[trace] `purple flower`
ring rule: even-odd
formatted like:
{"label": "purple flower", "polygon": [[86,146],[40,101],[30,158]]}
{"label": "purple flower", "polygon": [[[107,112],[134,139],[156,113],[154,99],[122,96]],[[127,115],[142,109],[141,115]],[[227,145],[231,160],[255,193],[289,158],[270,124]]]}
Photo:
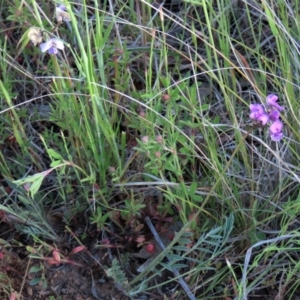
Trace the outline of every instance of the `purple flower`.
{"label": "purple flower", "polygon": [[259,104],[250,104],[250,118],[257,121],[261,122],[263,126],[264,125],[267,124],[268,120],[269,122],[269,117],[265,110],[263,106]]}
{"label": "purple flower", "polygon": [[270,121],[274,122],[278,120],[279,120],[280,114],[278,110],[274,109],[270,111],[269,114]]}
{"label": "purple flower", "polygon": [[42,43],[40,44],[40,48],[42,52],[49,51],[47,52],[51,55],[56,55],[58,53],[58,49],[61,50],[65,49],[64,48],[64,45],[62,41],[56,38],[51,38],[51,39],[44,43]]}
{"label": "purple flower", "polygon": [[275,94],[271,94],[266,97],[267,109],[267,111],[262,104],[250,104],[250,118],[258,122],[261,122],[262,125],[266,125],[269,121],[270,128],[269,126],[270,134],[270,136],[273,141],[280,141],[283,137],[284,136],[282,131],[283,127],[283,123],[279,120],[280,116],[280,111],[284,110],[284,107],[280,106],[277,102],[278,98]]}
{"label": "purple flower", "polygon": [[66,11],[66,6],[61,4],[57,7],[57,9],[62,11]]}
{"label": "purple flower", "polygon": [[276,120],[272,125],[271,123],[269,130],[270,128],[270,136],[273,141],[280,141],[282,139],[283,135],[282,131],[283,125],[283,124],[280,120]]}
{"label": "purple flower", "polygon": [[267,105],[278,110],[279,111],[285,110],[283,109],[285,108],[281,106],[277,103],[278,97],[276,95],[272,94],[271,94],[266,97],[266,101]]}

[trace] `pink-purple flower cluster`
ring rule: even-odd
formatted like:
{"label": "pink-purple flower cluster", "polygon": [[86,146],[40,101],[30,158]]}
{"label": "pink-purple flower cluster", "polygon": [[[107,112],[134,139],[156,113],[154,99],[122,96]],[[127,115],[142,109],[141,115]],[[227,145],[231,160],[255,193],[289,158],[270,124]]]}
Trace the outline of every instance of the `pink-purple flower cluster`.
{"label": "pink-purple flower cluster", "polygon": [[266,108],[260,104],[250,104],[250,118],[254,120],[262,125],[270,124],[269,131],[270,129],[270,136],[273,141],[280,141],[283,136],[282,129],[284,124],[279,120],[280,116],[280,112],[285,109],[277,103],[278,97],[273,94],[269,94],[266,99]]}

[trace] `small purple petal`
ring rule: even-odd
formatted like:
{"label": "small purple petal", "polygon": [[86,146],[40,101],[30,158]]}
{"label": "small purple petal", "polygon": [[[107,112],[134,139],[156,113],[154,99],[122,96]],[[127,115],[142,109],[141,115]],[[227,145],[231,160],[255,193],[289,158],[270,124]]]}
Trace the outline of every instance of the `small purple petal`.
{"label": "small purple petal", "polygon": [[49,54],[52,55],[56,55],[58,52],[57,48],[53,47],[51,47],[48,51]]}
{"label": "small purple petal", "polygon": [[261,125],[266,125],[268,123],[269,119],[269,115],[266,114],[263,114],[259,115],[256,119],[256,120],[261,122],[263,124]]}
{"label": "small purple petal", "polygon": [[267,105],[276,109],[279,111],[285,110],[283,109],[285,108],[281,106],[277,103],[278,97],[276,95],[272,94],[271,94],[266,97],[266,101]]}
{"label": "small purple petal", "polygon": [[260,104],[250,104],[250,115],[249,117],[254,120],[257,121],[261,122],[263,126],[264,125],[267,124],[268,120],[269,122],[269,117],[267,113],[265,111],[264,107]]}
{"label": "small purple petal", "polygon": [[274,94],[269,94],[266,98],[267,105],[268,104],[270,104],[278,101],[278,96]]}
{"label": "small purple petal", "polygon": [[278,120],[279,120],[280,114],[278,110],[274,109],[269,112],[269,117],[272,122],[274,122]]}
{"label": "small purple petal", "polygon": [[282,139],[283,135],[282,131],[283,125],[283,124],[280,120],[276,120],[272,125],[271,123],[269,130],[270,128],[270,135],[272,140],[274,141],[278,141]]}
{"label": "small purple petal", "polygon": [[265,111],[263,106],[259,104],[250,104],[250,118],[256,120],[257,120],[257,119],[260,115],[265,114]]}
{"label": "small purple petal", "polygon": [[50,40],[44,43],[41,43],[40,46],[41,51],[44,52],[48,51],[52,46],[52,41],[50,38]]}
{"label": "small purple petal", "polygon": [[283,127],[283,123],[279,120],[276,121],[272,124],[270,126],[270,131],[273,133],[279,132],[281,131]]}
{"label": "small purple petal", "polygon": [[45,43],[40,44],[40,48],[42,52],[49,51],[47,52],[51,55],[55,55],[59,52],[58,51],[57,49],[62,50],[64,49],[64,45],[62,41],[56,38],[51,38],[50,40]]}
{"label": "small purple petal", "polygon": [[280,141],[283,137],[283,133],[282,132],[279,132],[275,133],[270,133],[270,136],[272,140],[278,142],[276,141]]}
{"label": "small purple petal", "polygon": [[250,112],[252,113],[256,113],[260,114],[265,113],[265,111],[264,107],[260,104],[250,104]]}
{"label": "small purple petal", "polygon": [[64,5],[60,5],[56,8],[62,11],[66,11],[66,6]]}

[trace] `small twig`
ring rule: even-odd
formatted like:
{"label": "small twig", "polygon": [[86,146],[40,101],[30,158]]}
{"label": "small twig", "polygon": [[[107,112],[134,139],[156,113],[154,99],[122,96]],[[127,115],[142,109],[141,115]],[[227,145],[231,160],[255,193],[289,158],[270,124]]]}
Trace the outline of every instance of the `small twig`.
{"label": "small twig", "polygon": [[[175,276],[178,277],[179,282],[189,298],[189,299],[194,300],[196,300],[195,296],[193,294],[188,286],[184,280],[181,276],[179,272],[176,268],[172,268],[172,271]],[[150,217],[145,217],[146,222],[152,233],[155,239],[163,251],[165,248],[165,247],[159,236],[150,219],[148,218]],[[167,258],[169,261],[171,260]]]}

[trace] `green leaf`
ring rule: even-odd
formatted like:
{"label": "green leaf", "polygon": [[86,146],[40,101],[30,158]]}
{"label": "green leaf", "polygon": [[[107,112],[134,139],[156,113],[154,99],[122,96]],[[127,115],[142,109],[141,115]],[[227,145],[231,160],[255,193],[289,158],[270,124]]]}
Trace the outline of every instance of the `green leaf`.
{"label": "green leaf", "polygon": [[178,241],[179,244],[182,245],[187,245],[191,243],[191,240],[190,239],[186,239],[181,237]]}
{"label": "green leaf", "polygon": [[196,182],[192,182],[192,184],[191,184],[189,189],[189,193],[191,196],[194,195],[197,188],[197,183]]}
{"label": "green leaf", "polygon": [[35,249],[33,247],[27,246],[26,245],[26,250],[30,253],[36,253]]}
{"label": "green leaf", "polygon": [[187,4],[192,4],[196,5],[203,6],[202,1],[200,0],[185,0],[183,1],[189,3]]}
{"label": "green leaf", "polygon": [[190,155],[191,151],[191,150],[186,147],[182,147],[179,149],[179,153],[183,154]]}
{"label": "green leaf", "polygon": [[8,195],[3,186],[1,186],[0,189],[0,197],[8,197]]}
{"label": "green leaf", "polygon": [[47,288],[47,280],[44,278],[42,278],[42,288],[45,289]]}
{"label": "green leaf", "polygon": [[37,193],[40,188],[41,185],[44,178],[44,176],[39,176],[32,184],[30,187],[29,191],[30,191],[32,199],[36,193]]}
{"label": "green leaf", "polygon": [[160,264],[167,269],[171,271],[176,268],[177,269],[189,267],[185,264],[179,264],[165,263],[161,262]]}
{"label": "green leaf", "polygon": [[51,158],[58,160],[63,160],[62,156],[58,153],[52,149],[48,149],[48,153],[50,157],[51,155]]}
{"label": "green leaf", "polygon": [[204,104],[200,106],[199,109],[201,111],[205,111],[209,109],[210,107],[210,105],[208,104]]}
{"label": "green leaf", "polygon": [[56,160],[54,161],[50,164],[51,169],[52,168],[53,168],[57,166],[63,162],[60,160]]}
{"label": "green leaf", "polygon": [[166,162],[164,166],[165,169],[176,173],[176,168],[170,160]]}
{"label": "green leaf", "polygon": [[29,284],[31,285],[35,285],[41,282],[42,280],[42,278],[35,278],[31,280]]}
{"label": "green leaf", "polygon": [[218,115],[219,116],[215,116],[211,121],[212,124],[219,124],[220,122],[220,116]]}
{"label": "green leaf", "polygon": [[29,273],[33,273],[38,272],[43,269],[43,266],[41,265],[37,266],[34,266],[30,268]]}
{"label": "green leaf", "polygon": [[195,128],[193,129],[198,128],[199,128],[199,124],[189,121],[180,120],[179,123],[182,125],[184,125],[190,128]]}
{"label": "green leaf", "polygon": [[266,240],[266,234],[262,232],[258,231],[257,231],[254,229],[250,231],[249,234],[251,240],[251,244],[253,245],[258,242],[261,241]]}
{"label": "green leaf", "polygon": [[164,77],[160,77],[160,80],[162,84],[165,88],[168,88],[170,85],[170,80],[169,79]]}
{"label": "green leaf", "polygon": [[199,195],[198,195],[194,194],[196,195],[191,195],[191,199],[195,201],[196,202],[202,202],[203,201],[203,197]]}

